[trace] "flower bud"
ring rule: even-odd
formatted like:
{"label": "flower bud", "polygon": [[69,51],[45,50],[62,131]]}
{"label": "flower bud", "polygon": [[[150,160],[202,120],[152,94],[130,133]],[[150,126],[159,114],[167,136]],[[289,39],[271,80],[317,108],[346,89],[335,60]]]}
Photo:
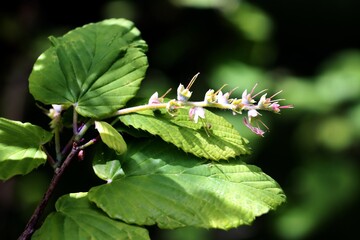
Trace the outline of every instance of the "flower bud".
{"label": "flower bud", "polygon": [[171,100],[167,103],[166,108],[168,112],[170,115],[174,116],[178,110],[178,109],[180,106],[178,102],[174,99],[172,100]]}

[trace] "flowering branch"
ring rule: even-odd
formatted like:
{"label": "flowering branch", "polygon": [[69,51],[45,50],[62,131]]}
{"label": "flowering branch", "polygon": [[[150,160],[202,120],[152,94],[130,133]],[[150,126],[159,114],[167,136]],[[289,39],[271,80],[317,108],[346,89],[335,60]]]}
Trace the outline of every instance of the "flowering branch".
{"label": "flowering branch", "polygon": [[[293,105],[280,105],[279,102],[285,99],[272,99],[282,91],[280,91],[269,97],[267,97],[266,89],[254,94],[257,83],[253,88],[249,94],[246,89],[243,93],[241,98],[230,98],[230,96],[235,89],[234,89],[229,92],[223,93],[221,89],[225,86],[216,91],[210,88],[205,94],[203,101],[188,101],[191,97],[192,93],[190,89],[199,74],[198,72],[191,80],[186,88],[181,83],[177,89],[177,99],[173,99],[165,103],[164,100],[165,95],[171,90],[169,89],[161,98],[156,91],[150,98],[147,104],[118,110],[114,115],[122,115],[152,109],[161,109],[166,108],[168,113],[174,117],[178,108],[191,107],[189,111],[189,119],[197,123],[199,119],[206,119],[204,108],[215,108],[229,110],[235,115],[242,114],[242,111],[247,111],[247,117],[243,118],[244,125],[257,135],[264,136],[265,131],[261,129],[260,124],[264,126],[268,130],[270,129],[260,120],[261,115],[258,111],[267,111],[277,113],[279,113],[281,109],[293,108]],[[262,95],[257,103],[254,98],[262,93]]]}

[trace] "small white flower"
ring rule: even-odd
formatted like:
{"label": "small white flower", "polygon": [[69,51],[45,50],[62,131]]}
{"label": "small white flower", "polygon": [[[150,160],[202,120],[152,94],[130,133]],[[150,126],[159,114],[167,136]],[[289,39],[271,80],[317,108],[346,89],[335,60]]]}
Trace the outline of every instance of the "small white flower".
{"label": "small white flower", "polygon": [[228,93],[223,94],[222,91],[219,91],[217,95],[217,101],[219,104],[226,105],[228,104],[228,102],[230,94]]}
{"label": "small white flower", "polygon": [[199,117],[203,119],[205,119],[205,112],[204,108],[200,107],[192,107],[189,111],[189,115],[190,119],[194,121],[196,124],[198,121]]}
{"label": "small white flower", "polygon": [[160,100],[158,96],[158,92],[155,92],[150,98],[148,102],[149,105],[155,104],[159,104],[160,102]]}
{"label": "small white flower", "polygon": [[214,90],[213,89],[209,89],[206,93],[204,98],[204,102],[208,103],[212,103],[216,102],[216,95]]}
{"label": "small white flower", "polygon": [[189,89],[184,87],[184,85],[180,84],[178,88],[177,89],[177,100],[180,101],[185,102],[191,97],[192,93],[193,92],[189,91]]}
{"label": "small white flower", "polygon": [[248,111],[248,115],[249,121],[250,123],[252,119],[257,117],[262,115],[257,111],[258,110],[252,109]]}
{"label": "small white flower", "polygon": [[58,113],[59,113],[63,110],[62,105],[54,104],[52,104],[53,109]]}

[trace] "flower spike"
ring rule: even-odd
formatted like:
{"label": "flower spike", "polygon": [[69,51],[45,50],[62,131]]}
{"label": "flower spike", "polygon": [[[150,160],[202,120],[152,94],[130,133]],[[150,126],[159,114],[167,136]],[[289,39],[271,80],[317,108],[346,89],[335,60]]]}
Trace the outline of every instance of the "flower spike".
{"label": "flower spike", "polygon": [[[226,85],[226,84],[216,91],[213,89],[209,89],[205,94],[203,101],[188,101],[193,93],[190,90],[199,74],[198,72],[190,81],[186,88],[181,83],[177,90],[177,99],[171,100],[163,105],[164,97],[170,90],[165,93],[162,97],[158,97],[158,93],[156,92],[150,97],[148,105],[159,105],[157,106],[151,106],[150,109],[162,108],[166,106],[167,112],[174,117],[179,108],[189,107],[189,119],[197,124],[200,118],[209,137],[210,135],[207,130],[205,122],[205,112],[204,108],[210,107],[228,110],[232,111],[233,115],[242,114],[242,111],[247,111],[247,117],[245,117],[243,121],[246,127],[247,127],[253,132],[258,135],[263,136],[269,129],[261,119],[262,115],[259,110],[269,111],[275,113],[279,113],[281,109],[293,108],[293,105],[287,105],[281,106],[279,102],[286,99],[272,99],[283,91],[278,91],[270,97],[267,97],[266,89],[260,91],[255,94],[253,94],[258,84],[253,85],[254,86],[249,93],[246,88],[242,94],[241,98],[229,98],[236,88],[223,94],[222,90]],[[260,95],[261,96],[258,102],[254,98]],[[266,130],[260,129],[265,128]]]}

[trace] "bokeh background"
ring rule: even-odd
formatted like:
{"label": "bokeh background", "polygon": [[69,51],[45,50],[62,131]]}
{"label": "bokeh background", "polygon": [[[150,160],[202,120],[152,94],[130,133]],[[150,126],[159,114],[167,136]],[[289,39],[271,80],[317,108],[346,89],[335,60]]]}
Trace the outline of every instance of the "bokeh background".
{"label": "bokeh background", "polygon": [[[155,90],[164,93],[170,86],[175,90],[179,82],[186,84],[195,73],[201,72],[193,87],[194,93],[193,98],[202,99],[205,92],[210,88],[217,89],[227,83],[225,90],[229,91],[235,87],[240,87],[232,94],[239,96],[244,89],[250,89],[258,82],[258,91],[266,87],[272,93],[283,90],[279,97],[286,99],[283,104],[293,104],[296,108],[282,111],[281,115],[264,114],[264,120],[270,129],[265,138],[256,136],[243,126],[241,118],[220,111],[249,141],[255,153],[245,160],[259,166],[282,186],[288,197],[287,203],[275,211],[257,218],[252,226],[244,226],[227,231],[188,228],[176,230],[160,230],[154,227],[149,228],[152,239],[190,240],[235,239],[325,239],[329,238],[348,239],[358,235],[359,202],[360,112],[360,1],[352,0],[296,0],[290,1],[270,0],[266,1],[216,0],[157,0],[58,1],[25,0],[21,1],[7,1],[0,9],[0,116],[46,126],[48,119],[35,107],[35,103],[28,91],[28,78],[35,60],[49,46],[48,35],[60,36],[75,27],[113,17],[122,17],[132,20],[140,30],[149,47],[148,56],[150,66],[139,95],[150,96]],[[51,167],[45,166],[24,177],[19,177],[0,183],[0,239],[17,239],[47,186],[51,175]],[[96,180],[86,172],[91,168],[85,163],[78,163],[70,169],[54,197],[70,191],[86,191]]]}

